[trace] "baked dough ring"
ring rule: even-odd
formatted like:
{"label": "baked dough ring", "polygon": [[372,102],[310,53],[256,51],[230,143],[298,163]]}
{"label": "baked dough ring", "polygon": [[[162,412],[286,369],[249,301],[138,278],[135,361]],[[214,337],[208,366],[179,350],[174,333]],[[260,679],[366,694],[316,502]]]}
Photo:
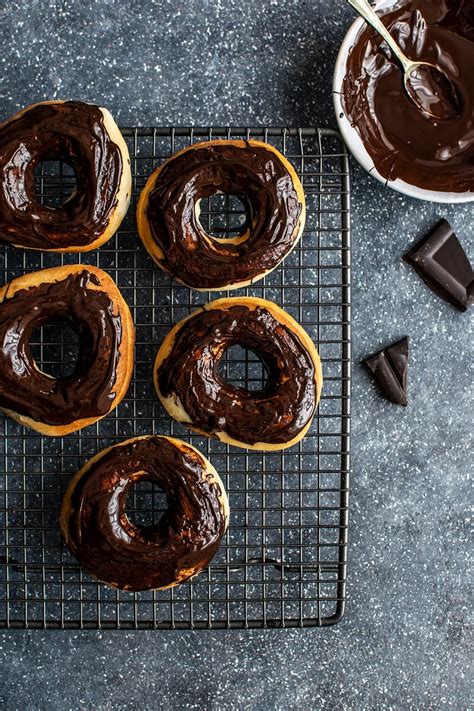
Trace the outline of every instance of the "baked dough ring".
{"label": "baked dough ring", "polygon": [[[292,165],[271,145],[255,140],[214,140],[195,144],[173,155],[150,176],[140,197],[137,210],[137,223],[140,236],[146,248],[156,263],[180,282],[193,289],[210,291],[243,287],[260,279],[273,270],[296,245],[304,228],[305,218],[305,198],[301,183]],[[246,206],[251,225],[244,234],[227,239],[213,237],[205,232],[199,220],[200,200],[217,193],[233,194],[239,196]]]}
{"label": "baked dough ring", "polygon": [[[104,450],[87,462],[71,481],[63,500],[60,521],[61,529],[69,550],[91,574],[110,586],[128,590],[165,589],[179,584],[202,571],[211,561],[218,549],[228,523],[229,509],[227,497],[223,484],[214,468],[198,450],[183,441],[166,436],[147,436],[131,439]],[[129,491],[137,481],[147,481],[157,484],[166,493],[168,509],[158,522],[150,527],[131,522],[126,513],[126,502]]]}
{"label": "baked dough ring", "polygon": [[[96,267],[76,264],[48,269],[22,276],[6,284],[0,291],[0,409],[22,424],[46,435],[61,436],[85,427],[106,415],[120,403],[128,388],[133,368],[134,328],[129,308],[111,277]],[[36,365],[29,346],[33,330],[56,318],[67,322],[79,335],[79,355],[75,371],[66,378],[56,379],[40,371]]]}
{"label": "baked dough ring", "polygon": [[[239,447],[261,450],[279,450],[293,446],[307,434],[317,407],[322,387],[322,373],[319,355],[309,336],[293,318],[274,303],[258,298],[243,297],[220,299],[205,305],[174,326],[161,345],[156,359],[154,377],[157,393],[166,410],[175,420],[201,433]],[[262,390],[252,391],[229,384],[218,374],[219,364],[227,348],[237,344],[254,352],[261,358],[268,371],[268,381]]]}
{"label": "baked dough ring", "polygon": [[[45,101],[24,109],[0,125],[0,241],[19,247],[48,251],[83,252],[98,248],[113,236],[123,219],[129,206],[131,192],[131,175],[128,148],[113,118],[106,109],[77,101]],[[76,188],[69,198],[57,209],[43,205],[36,198],[34,169],[37,164],[47,160],[60,160],[68,164],[75,170]]]}

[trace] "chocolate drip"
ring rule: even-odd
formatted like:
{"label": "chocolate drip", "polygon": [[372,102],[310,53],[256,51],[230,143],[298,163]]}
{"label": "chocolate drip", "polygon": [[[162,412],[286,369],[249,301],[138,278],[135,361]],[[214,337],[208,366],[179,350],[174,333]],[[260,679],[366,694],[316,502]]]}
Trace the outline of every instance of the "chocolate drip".
{"label": "chocolate drip", "polygon": [[[223,140],[219,145],[201,145],[176,156],[164,165],[148,198],[147,215],[153,239],[166,255],[160,263],[165,270],[192,288],[216,288],[250,280],[275,267],[292,248],[297,237],[302,208],[291,175],[272,150],[246,142],[241,148]],[[251,219],[250,236],[237,245],[225,240],[221,242],[205,235],[196,214],[196,206],[199,200],[219,192],[237,195],[247,207]]]}
{"label": "chocolate drip", "polygon": [[414,268],[426,284],[438,295],[462,311],[466,311],[474,301],[474,272],[469,260],[457,238],[452,228],[447,221],[442,220],[427,236],[418,243],[404,256],[404,260]]}
{"label": "chocolate drip", "polygon": [[[119,588],[131,590],[144,590],[165,587],[185,580],[198,572],[209,563],[217,551],[226,527],[226,521],[220,487],[205,470],[203,458],[182,442],[182,448],[162,437],[146,437],[115,446],[100,457],[77,482],[72,492],[71,507],[62,523],[68,546],[83,566],[102,581]],[[158,523],[150,526],[141,526],[129,520],[126,514],[127,498],[137,480],[152,482],[166,493],[167,509]]]}
{"label": "chocolate drip", "polygon": [[406,406],[407,404],[407,373],[408,363],[409,341],[408,336],[394,343],[371,356],[368,357],[362,361],[371,371],[379,385],[381,390],[387,399],[396,404]]}
{"label": "chocolate drip", "polygon": [[[65,425],[80,419],[98,417],[107,414],[115,398],[114,388],[122,329],[120,316],[115,314],[114,305],[106,291],[89,288],[89,284],[101,285],[98,277],[85,269],[80,272],[76,272],[61,281],[41,284],[17,291],[11,298],[7,295],[0,307],[0,407],[48,425],[56,426]],[[41,372],[36,366],[29,345],[29,341],[34,330],[48,322],[57,319],[65,320],[78,334],[80,343],[77,367],[72,375],[63,379],[55,379]]]}
{"label": "chocolate drip", "polygon": [[[103,114],[99,108],[82,102],[72,101],[36,105],[0,126],[0,241],[18,246],[39,249],[57,249],[92,244],[108,227],[111,212],[117,203],[117,195],[122,175],[122,157],[118,146],[112,142],[104,125]],[[75,169],[76,189],[59,209],[41,205],[35,193],[34,169],[37,164],[47,160],[63,161]]]}
{"label": "chocolate drip", "polygon": [[422,0],[411,0],[383,16],[384,23],[409,57],[414,60],[426,61],[440,68],[453,84],[459,104],[459,111],[443,120],[431,118],[414,104],[405,91],[402,70],[398,62],[374,30],[367,27],[361,32],[348,57],[347,72],[343,85],[343,103],[346,114],[355,127],[377,170],[387,180],[401,179],[418,187],[433,190],[461,193],[474,191],[474,0],[433,2]]}
{"label": "chocolate drip", "polygon": [[[281,323],[264,307],[251,308],[237,305],[226,309],[215,308],[196,313],[178,332],[169,354],[158,369],[158,382],[161,394],[165,397],[172,395],[178,397],[190,420],[188,424],[211,435],[222,432],[241,442],[248,444],[264,443],[275,444],[291,441],[303,430],[314,415],[317,399],[314,364],[311,355],[295,333]],[[226,349],[237,344],[254,352],[263,360],[268,372],[268,379],[264,389],[257,391],[250,391],[227,383],[219,374],[219,366]]]}

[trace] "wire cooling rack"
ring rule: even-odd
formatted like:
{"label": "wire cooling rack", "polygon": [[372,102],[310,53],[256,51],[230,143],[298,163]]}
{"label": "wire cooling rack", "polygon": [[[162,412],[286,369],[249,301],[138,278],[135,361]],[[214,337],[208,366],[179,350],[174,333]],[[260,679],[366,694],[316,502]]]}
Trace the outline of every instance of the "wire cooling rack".
{"label": "wire cooling rack", "polygon": [[[308,208],[306,226],[300,245],[267,279],[245,290],[247,294],[273,300],[290,312],[312,336],[323,360],[324,386],[319,410],[308,436],[294,448],[278,454],[241,450],[191,434],[167,416],[156,397],[152,382],[152,366],[159,346],[170,327],[200,303],[226,294],[201,294],[175,284],[151,260],[137,237],[133,206],[117,235],[99,250],[79,256],[41,253],[3,247],[0,256],[4,282],[33,270],[79,261],[103,268],[113,276],[132,310],[137,330],[135,373],[127,397],[111,415],[78,433],[62,438],[45,438],[0,415],[0,456],[2,576],[0,585],[2,626],[14,628],[252,628],[332,625],[341,619],[345,607],[348,509],[350,387],[350,206],[348,160],[339,135],[330,130],[304,129],[124,129],[132,160],[134,201],[152,170],[172,153],[198,140],[257,137],[274,145],[290,159],[303,181]],[[191,582],[169,591],[138,594],[116,591],[99,584],[82,569],[62,544],[58,520],[62,496],[72,475],[96,452],[126,438],[149,433],[169,434],[189,440],[210,458],[225,483],[232,509],[228,534],[211,566]],[[78,351],[74,333],[58,323],[45,325],[32,336],[31,347],[41,368],[57,377],[72,372]],[[216,195],[201,206],[201,222],[212,233],[222,237],[240,232],[246,217],[238,197]],[[36,175],[38,199],[57,207],[74,188],[74,176],[67,165],[44,162]],[[233,383],[250,388],[260,388],[266,374],[258,357],[237,347],[228,350],[223,374]],[[146,525],[156,521],[164,507],[162,494],[148,484],[138,484],[129,498],[128,514]]]}

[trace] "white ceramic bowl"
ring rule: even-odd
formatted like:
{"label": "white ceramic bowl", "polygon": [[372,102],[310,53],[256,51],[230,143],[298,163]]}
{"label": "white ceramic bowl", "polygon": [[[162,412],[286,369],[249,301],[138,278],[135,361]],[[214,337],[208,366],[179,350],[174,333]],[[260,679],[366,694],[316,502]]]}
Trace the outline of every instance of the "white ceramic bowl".
{"label": "white ceramic bowl", "polygon": [[[457,193],[429,190],[418,187],[399,179],[388,181],[376,170],[373,161],[362,142],[359,135],[346,116],[344,111],[341,92],[349,53],[365,23],[362,18],[358,18],[351,26],[341,46],[336,62],[333,81],[333,99],[336,116],[341,134],[349,150],[362,167],[386,186],[405,194],[418,199],[440,203],[466,203],[474,201],[474,193]],[[379,0],[375,7],[378,12],[395,7],[394,0]]]}

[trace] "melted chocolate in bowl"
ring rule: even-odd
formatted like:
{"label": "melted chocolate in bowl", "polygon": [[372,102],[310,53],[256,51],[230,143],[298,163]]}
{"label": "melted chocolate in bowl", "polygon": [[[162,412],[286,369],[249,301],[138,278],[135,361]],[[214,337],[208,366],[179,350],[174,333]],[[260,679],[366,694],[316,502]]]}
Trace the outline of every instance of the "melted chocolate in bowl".
{"label": "melted chocolate in bowl", "polygon": [[[217,551],[226,527],[226,518],[220,486],[205,472],[205,461],[199,454],[183,443],[181,447],[166,438],[151,436],[122,443],[103,453],[77,481],[70,492],[70,504],[65,500],[61,524],[69,548],[83,566],[102,581],[122,589],[143,590],[166,587],[185,580],[198,572],[209,563]],[[152,482],[166,493],[167,509],[157,524],[142,526],[130,521],[126,513],[127,496],[138,480]]]}
{"label": "melted chocolate in bowl", "polygon": [[[120,316],[114,313],[115,307],[106,291],[89,288],[89,284],[99,284],[98,277],[85,269],[57,282],[45,283],[18,291],[10,298],[6,298],[0,305],[0,407],[48,425],[57,426],[69,424],[77,420],[103,416],[108,413],[115,398],[114,389],[122,329]],[[77,368],[68,378],[55,379],[40,371],[35,364],[29,345],[30,338],[35,329],[53,320],[61,319],[77,331],[79,338],[79,354]]]}
{"label": "melted chocolate in bowl", "polygon": [[426,61],[439,67],[453,84],[459,104],[457,115],[439,119],[430,117],[413,103],[405,90],[402,68],[378,34],[367,25],[360,33],[347,59],[347,72],[344,80],[342,101],[346,115],[356,129],[378,172],[387,180],[400,179],[408,183],[428,190],[459,193],[474,192],[474,0],[412,0],[398,4],[398,8],[384,16],[384,22],[409,58],[415,61]]}

